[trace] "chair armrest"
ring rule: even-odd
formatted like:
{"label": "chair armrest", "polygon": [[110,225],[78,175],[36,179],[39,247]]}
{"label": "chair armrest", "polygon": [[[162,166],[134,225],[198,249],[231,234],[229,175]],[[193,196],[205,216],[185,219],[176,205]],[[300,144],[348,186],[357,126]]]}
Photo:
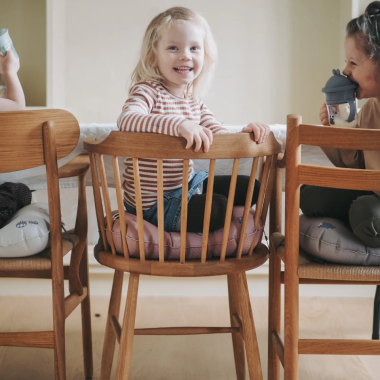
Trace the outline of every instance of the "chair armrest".
{"label": "chair armrest", "polygon": [[58,169],[58,174],[59,178],[63,178],[74,177],[82,175],[87,173],[90,167],[90,163],[88,154],[82,154],[84,155],[79,155],[74,158],[69,162],[63,166]]}

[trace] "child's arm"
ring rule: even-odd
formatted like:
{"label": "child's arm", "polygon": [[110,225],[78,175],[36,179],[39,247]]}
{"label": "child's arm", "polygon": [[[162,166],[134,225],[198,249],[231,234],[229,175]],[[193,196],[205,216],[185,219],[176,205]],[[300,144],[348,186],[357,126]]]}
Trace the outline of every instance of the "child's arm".
{"label": "child's arm", "polygon": [[17,75],[20,65],[19,60],[15,56],[12,51],[8,51],[5,58],[0,52],[0,72],[4,77],[6,87],[7,99],[0,98],[0,111],[10,111],[23,110],[25,107],[25,98],[23,90],[21,84]]}
{"label": "child's arm", "polygon": [[326,103],[323,103],[323,105],[321,107],[319,115],[320,120],[323,125],[329,126],[329,120],[327,108]]}
{"label": "child's arm", "polygon": [[183,116],[156,114],[152,114],[151,111],[155,104],[157,93],[155,89],[148,84],[142,83],[133,87],[129,97],[123,107],[122,112],[117,121],[118,128],[122,131],[133,132],[143,132],[158,133],[180,137],[179,131],[179,127],[182,122],[186,120]]}

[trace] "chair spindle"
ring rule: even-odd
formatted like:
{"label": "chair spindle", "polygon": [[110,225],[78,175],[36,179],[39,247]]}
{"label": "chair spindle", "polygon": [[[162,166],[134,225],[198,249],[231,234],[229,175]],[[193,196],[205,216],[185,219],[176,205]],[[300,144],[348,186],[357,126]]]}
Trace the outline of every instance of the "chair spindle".
{"label": "chair spindle", "polygon": [[261,218],[264,225],[265,225],[268,210],[269,204],[271,198],[274,179],[276,171],[277,161],[277,155],[273,155],[272,161],[266,192],[265,191],[265,196],[263,208],[261,214]]}
{"label": "chair spindle", "polygon": [[119,166],[118,161],[118,156],[112,156],[114,175],[118,208],[120,223],[122,239],[124,257],[129,259],[129,254],[126,237],[127,232],[126,225],[125,212],[122,192],[122,188],[120,178]]}
{"label": "chair spindle", "polygon": [[180,247],[180,263],[185,263],[186,247],[187,225],[187,218],[188,196],[188,180],[189,160],[185,159],[183,162],[183,171],[182,192],[181,215],[181,223],[180,236],[181,240]]}
{"label": "chair spindle", "polygon": [[255,157],[252,163],[252,165],[250,177],[245,204],[243,218],[242,225],[239,242],[237,252],[237,258],[241,258],[245,237],[246,230],[248,223],[248,219],[250,214],[252,198],[254,190],[257,171],[259,161],[259,157]]}
{"label": "chair spindle", "polygon": [[214,159],[210,159],[208,183],[206,197],[206,201],[204,215],[204,223],[203,232],[202,245],[201,262],[204,263],[206,262],[207,254],[207,247],[209,234],[209,230],[211,213],[212,200],[213,192],[214,181],[215,171],[215,166],[216,160]]}
{"label": "chair spindle", "polygon": [[90,153],[91,175],[92,175],[95,206],[97,218],[98,228],[102,237],[104,249],[107,251],[109,250],[109,245],[106,237],[105,228],[102,198],[101,197],[100,188],[97,169],[96,160],[96,153]]}
{"label": "chair spindle", "polygon": [[163,159],[157,159],[157,180],[158,212],[158,220],[159,254],[159,261],[164,263],[164,206],[164,202],[163,179]]}
{"label": "chair spindle", "polygon": [[[256,229],[258,225],[259,227],[260,219],[263,207],[263,201],[265,192],[267,185],[269,173],[269,170],[272,164],[273,156],[267,156],[265,162],[263,172],[260,185],[260,189],[256,206],[254,222]],[[249,255],[252,255],[253,249],[254,248],[253,244],[252,244],[249,251]]]}
{"label": "chair spindle", "polygon": [[237,178],[239,166],[239,159],[234,159],[234,161],[230,185],[228,198],[226,214],[225,219],[223,237],[221,251],[220,260],[223,261],[225,260],[226,251],[227,247],[229,233],[233,208],[235,194]]}
{"label": "chair spindle", "polygon": [[140,258],[141,261],[145,261],[145,253],[144,236],[143,213],[142,206],[141,187],[140,182],[139,167],[138,158],[133,158],[133,169],[134,175],[135,193],[136,209],[138,225],[139,246]]}
{"label": "chair spindle", "polygon": [[110,238],[111,244],[111,250],[113,255],[117,254],[116,253],[115,245],[112,236],[112,229],[113,221],[111,211],[111,204],[109,194],[105,168],[104,163],[103,155],[101,153],[99,156],[99,166],[102,188],[103,196],[106,214],[107,223],[107,227],[111,235],[111,240]]}

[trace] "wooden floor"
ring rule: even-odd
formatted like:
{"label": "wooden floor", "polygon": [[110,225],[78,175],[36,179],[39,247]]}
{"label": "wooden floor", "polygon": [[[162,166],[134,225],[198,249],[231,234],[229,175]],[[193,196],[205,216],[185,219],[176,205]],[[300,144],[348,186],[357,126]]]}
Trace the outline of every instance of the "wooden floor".
{"label": "wooden floor", "polygon": [[[236,379],[230,335],[178,337],[135,337],[135,341],[132,362],[132,379],[167,380],[219,380]],[[301,319],[301,338],[320,337],[366,339],[371,336],[371,332],[373,300],[369,298],[318,298],[302,298],[300,307]],[[204,325],[227,326],[229,322],[227,298],[158,298],[146,297],[139,300],[137,311],[137,327],[188,325]],[[300,357],[300,380],[374,380],[380,378],[380,359],[373,356],[306,356]],[[1,347],[0,352],[0,380],[42,380],[53,379],[53,351],[44,349],[30,349]],[[1,331],[42,330],[49,329],[52,323],[50,302],[48,298],[2,297],[0,301],[0,317]],[[80,313],[77,309],[67,320],[66,329],[67,375],[69,380],[83,379],[80,325]],[[94,356],[94,380],[99,379],[102,345],[108,301],[107,297],[92,297]],[[266,380],[267,342],[267,298],[252,298],[253,312],[257,329],[264,376]],[[115,375],[115,360],[113,370],[113,379]]]}

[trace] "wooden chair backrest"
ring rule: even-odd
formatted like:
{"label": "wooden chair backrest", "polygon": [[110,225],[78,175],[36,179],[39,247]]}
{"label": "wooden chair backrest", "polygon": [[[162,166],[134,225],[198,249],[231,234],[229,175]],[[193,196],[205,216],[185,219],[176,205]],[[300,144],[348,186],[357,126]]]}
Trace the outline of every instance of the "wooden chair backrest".
{"label": "wooden chair backrest", "polygon": [[[227,206],[222,244],[221,262],[225,260],[228,235],[230,225],[240,158],[254,158],[250,178],[242,224],[241,237],[245,236],[256,174],[260,157],[266,160],[261,178],[261,187],[256,208],[255,222],[258,226],[260,217],[265,224],[277,159],[277,155],[281,149],[280,145],[271,133],[265,142],[257,145],[250,134],[236,134],[214,135],[214,141],[208,153],[196,153],[191,149],[185,150],[185,139],[157,134],[145,133],[130,133],[113,131],[103,143],[95,144],[85,142],[85,147],[90,153],[92,175],[98,224],[105,250],[116,254],[114,241],[109,248],[105,233],[104,208],[108,226],[112,224],[111,207],[103,156],[108,155],[112,156],[117,199],[122,235],[124,257],[129,257],[126,235],[126,227],[122,189],[119,170],[118,157],[129,157],[133,159],[134,174],[140,255],[140,260],[145,261],[143,217],[139,169],[139,158],[157,159],[158,219],[159,247],[159,261],[164,263],[164,242],[163,159],[184,159],[183,169],[180,262],[185,264],[187,214],[188,176],[189,159],[210,159],[209,174],[204,222],[201,262],[206,262],[207,247],[216,159],[234,159],[231,182]],[[241,257],[244,239],[240,238],[237,257]],[[96,161],[98,161],[101,181],[99,183]],[[102,200],[100,188],[103,194],[104,206]],[[252,254],[253,246],[249,253]]]}
{"label": "wooden chair backrest", "polygon": [[301,164],[301,144],[323,147],[330,147],[343,149],[364,150],[380,150],[380,130],[375,130],[321,126],[302,124],[302,117],[298,115],[288,115],[287,122],[286,163],[285,206],[285,233],[286,239],[285,250],[286,260],[294,260],[294,267],[298,266],[300,189],[301,184],[333,188],[376,191],[380,191],[380,171],[320,166]]}
{"label": "wooden chair backrest", "polygon": [[77,144],[80,134],[79,126],[78,122],[74,116],[68,112],[63,110],[37,110],[33,111],[0,112],[0,150],[1,154],[0,167],[0,173],[4,173],[22,170],[37,167],[45,164],[43,130],[43,126],[46,122],[54,126],[55,143],[57,155],[57,160],[65,157],[74,149]]}
{"label": "wooden chair backrest", "polygon": [[62,265],[62,244],[61,215],[58,171],[57,160],[65,157],[74,150],[78,142],[80,134],[79,124],[75,117],[67,111],[61,110],[37,110],[33,111],[0,112],[0,173],[7,173],[46,165],[50,226],[50,235],[53,267],[55,267],[55,262],[60,260]]}

